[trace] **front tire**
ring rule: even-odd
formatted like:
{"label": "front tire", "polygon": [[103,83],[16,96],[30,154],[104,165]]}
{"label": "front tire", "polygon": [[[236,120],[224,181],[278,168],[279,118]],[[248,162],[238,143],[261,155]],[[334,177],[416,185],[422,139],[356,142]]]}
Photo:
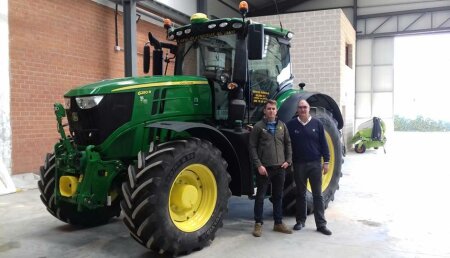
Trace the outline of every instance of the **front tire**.
{"label": "front tire", "polygon": [[176,255],[185,254],[201,249],[209,244],[214,239],[217,229],[222,226],[222,221],[227,212],[227,205],[231,192],[228,187],[230,181],[230,177],[226,169],[228,163],[221,157],[221,152],[208,141],[192,138],[184,140],[172,141],[158,145],[154,151],[145,155],[140,154],[137,166],[130,166],[128,172],[128,181],[122,184],[124,198],[121,203],[124,214],[124,222],[130,231],[131,236],[144,246],[158,253],[170,253]]}
{"label": "front tire", "polygon": [[[325,135],[329,148],[330,156],[329,169],[327,174],[322,176],[322,192],[325,209],[328,207],[329,202],[334,200],[334,195],[337,189],[339,189],[339,181],[341,176],[342,156],[342,144],[336,124],[330,115],[318,109],[314,117],[321,121],[325,130]],[[294,179],[292,172],[286,175],[283,197],[283,210],[284,214],[295,214],[296,205],[296,191]],[[314,212],[313,199],[310,185],[308,181],[306,197],[307,203],[307,213],[310,214]]]}
{"label": "front tire", "polygon": [[62,221],[69,224],[73,225],[90,227],[105,224],[112,218],[120,215],[120,204],[118,196],[112,203],[112,205],[99,208],[92,210],[77,211],[77,206],[71,203],[59,202],[57,206],[55,199],[55,180],[56,182],[55,173],[55,155],[48,153],[46,157],[44,165],[40,167],[40,179],[38,182],[38,187],[40,191],[40,198],[46,207],[50,214]]}

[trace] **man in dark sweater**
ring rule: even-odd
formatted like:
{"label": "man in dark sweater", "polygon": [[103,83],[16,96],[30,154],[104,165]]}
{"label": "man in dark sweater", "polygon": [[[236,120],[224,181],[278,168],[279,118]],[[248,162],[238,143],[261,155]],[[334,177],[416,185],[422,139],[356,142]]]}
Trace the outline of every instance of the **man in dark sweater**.
{"label": "man in dark sweater", "polygon": [[[324,206],[322,194],[322,170],[325,175],[328,171],[328,167],[330,156],[328,146],[326,141],[324,128],[322,122],[310,116],[310,105],[306,100],[302,99],[298,103],[298,117],[291,120],[286,124],[291,138],[293,157],[294,178],[296,185],[296,223],[293,230],[299,230],[304,227],[307,216],[306,193],[308,178],[310,183],[313,197],[314,211],[314,215],[317,231],[329,236],[333,233],[326,227],[327,222],[324,213]],[[321,161],[322,157],[324,162],[323,166]]]}
{"label": "man in dark sweater", "polygon": [[254,212],[255,226],[252,234],[256,237],[262,236],[263,212],[263,208],[264,200],[269,184],[272,183],[272,199],[273,205],[274,231],[289,234],[293,233],[282,221],[282,198],[286,169],[292,162],[292,154],[290,138],[286,126],[283,122],[276,119],[277,110],[276,101],[272,100],[268,100],[264,108],[264,119],[255,124],[250,134],[249,147],[250,154],[253,164],[257,170],[256,177],[257,191],[255,199]]}

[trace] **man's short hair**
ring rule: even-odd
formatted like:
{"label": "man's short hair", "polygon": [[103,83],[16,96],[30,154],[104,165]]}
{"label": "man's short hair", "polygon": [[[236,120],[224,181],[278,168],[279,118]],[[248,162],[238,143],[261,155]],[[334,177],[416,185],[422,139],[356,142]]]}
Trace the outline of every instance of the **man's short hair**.
{"label": "man's short hair", "polygon": [[276,107],[277,102],[276,101],[272,99],[268,99],[265,104],[264,106],[264,110],[266,108],[268,104],[275,105]]}
{"label": "man's short hair", "polygon": [[297,103],[298,105],[301,101],[305,101],[310,107],[310,103],[304,98],[300,98]]}

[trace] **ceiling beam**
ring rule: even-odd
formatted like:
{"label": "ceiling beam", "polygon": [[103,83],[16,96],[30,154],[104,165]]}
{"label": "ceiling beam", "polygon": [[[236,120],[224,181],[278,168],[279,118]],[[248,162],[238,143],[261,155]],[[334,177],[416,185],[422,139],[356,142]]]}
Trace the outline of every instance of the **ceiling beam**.
{"label": "ceiling beam", "polygon": [[124,63],[125,77],[137,76],[137,57],[136,34],[136,4],[137,0],[124,0],[122,4],[123,6],[123,15],[124,15],[123,19],[124,39]]}

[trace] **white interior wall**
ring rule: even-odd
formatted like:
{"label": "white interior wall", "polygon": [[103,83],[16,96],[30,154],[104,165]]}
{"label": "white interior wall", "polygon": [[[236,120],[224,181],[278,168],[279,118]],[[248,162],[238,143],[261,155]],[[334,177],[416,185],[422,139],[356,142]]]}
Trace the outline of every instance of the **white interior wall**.
{"label": "white interior wall", "polygon": [[[197,13],[197,0],[182,0],[184,1],[176,0],[156,0],[154,1],[159,2],[165,5],[175,9],[178,11],[190,16],[195,13]],[[211,1],[208,1],[208,3],[213,1]]]}
{"label": "white interior wall", "polygon": [[388,129],[393,129],[393,111],[394,75],[394,37],[384,37],[386,38],[361,39],[357,41],[356,66],[355,109],[355,127],[375,116],[380,117],[387,123]]}
{"label": "white interior wall", "polygon": [[8,1],[0,1],[0,56],[3,58],[0,58],[0,154],[0,161],[6,168],[9,174],[11,173],[11,136],[10,113],[10,89],[9,66],[9,39],[8,16]]}
{"label": "white interior wall", "polygon": [[[355,55],[356,33],[351,23],[343,12],[340,19],[341,21],[341,27],[340,66],[340,108],[343,116],[344,122],[343,134],[345,143],[348,145],[354,133],[354,120],[355,114],[354,110],[355,96]],[[346,65],[346,47],[349,47],[349,60]]]}

